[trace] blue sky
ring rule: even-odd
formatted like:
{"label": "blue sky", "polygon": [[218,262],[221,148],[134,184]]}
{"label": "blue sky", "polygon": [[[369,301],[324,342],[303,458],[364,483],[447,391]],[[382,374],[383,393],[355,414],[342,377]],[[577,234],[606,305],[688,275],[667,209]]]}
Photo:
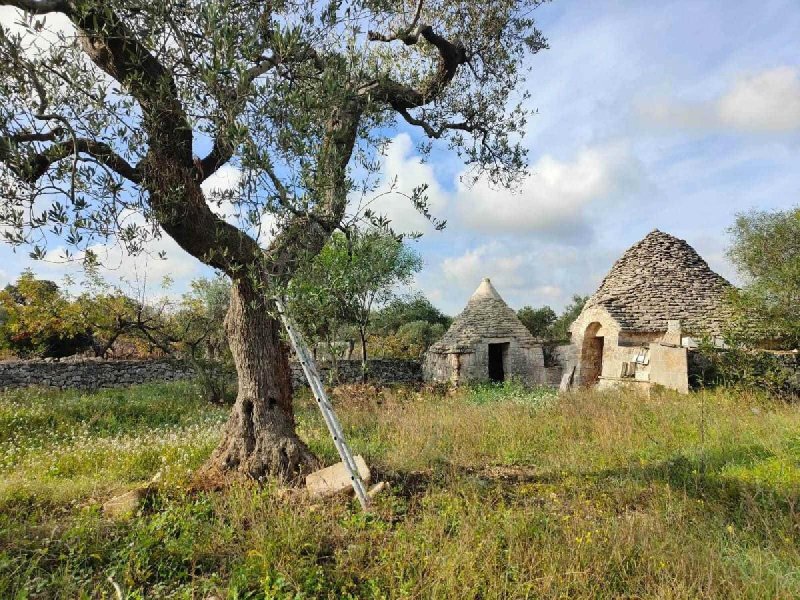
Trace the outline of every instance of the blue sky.
{"label": "blue sky", "polygon": [[[524,142],[529,150],[530,172],[517,190],[491,189],[481,182],[469,189],[459,182],[461,167],[456,158],[436,149],[424,164],[414,150],[417,132],[399,128],[384,160],[384,181],[397,180],[405,191],[426,182],[435,216],[449,221],[444,232],[429,232],[415,245],[426,263],[415,284],[446,312],[457,313],[482,277],[488,276],[512,307],[548,304],[559,310],[575,293],[590,293],[624,250],[655,227],[688,240],[718,272],[735,280],[735,273],[725,258],[726,232],[736,213],[754,208],[786,208],[800,204],[800,15],[797,0],[750,2],[635,2],[631,1],[587,2],[560,0],[537,9],[538,25],[549,38],[551,48],[531,58],[527,86],[538,114],[530,119]],[[130,263],[117,256],[115,275],[147,274],[151,283],[168,274],[176,280],[175,290],[183,289],[190,279],[208,272],[165,239],[170,260]],[[398,197],[377,202],[400,229],[424,229],[424,222]],[[32,264],[21,254],[0,246],[0,285]],[[56,280],[68,269],[60,266],[33,264],[35,270]],[[223,171],[216,184],[236,174]]]}

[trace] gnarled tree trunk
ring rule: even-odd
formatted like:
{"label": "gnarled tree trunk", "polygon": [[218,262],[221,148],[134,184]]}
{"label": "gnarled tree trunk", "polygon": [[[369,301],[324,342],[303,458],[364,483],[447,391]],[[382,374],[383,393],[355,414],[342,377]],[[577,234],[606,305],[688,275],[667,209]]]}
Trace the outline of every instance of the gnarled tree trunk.
{"label": "gnarled tree trunk", "polygon": [[280,338],[281,326],[268,312],[267,302],[262,293],[255,290],[247,278],[233,281],[230,305],[225,321],[231,349],[238,375],[238,395],[221,441],[204,467],[205,472],[229,473],[233,471],[258,479],[273,474],[284,480],[293,480],[316,464],[316,459],[296,434],[292,406],[292,387],[287,348]]}

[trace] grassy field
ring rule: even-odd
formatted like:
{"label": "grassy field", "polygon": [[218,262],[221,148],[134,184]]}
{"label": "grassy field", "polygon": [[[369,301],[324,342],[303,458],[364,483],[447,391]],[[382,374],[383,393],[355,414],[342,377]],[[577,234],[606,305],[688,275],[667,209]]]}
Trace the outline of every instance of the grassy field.
{"label": "grassy field", "polygon": [[[316,503],[270,486],[238,485],[221,492],[187,493],[191,474],[212,450],[228,410],[206,404],[190,384],[173,384],[97,393],[18,391],[0,394],[0,598],[494,598],[800,598],[800,406],[721,390],[682,397],[666,393],[646,400],[619,393],[583,393],[557,398],[547,391],[528,392],[512,386],[466,390],[447,396],[397,389],[376,394],[362,388],[339,388],[335,400],[353,448],[366,456],[377,478],[390,481],[391,490],[378,498],[374,512],[366,517],[350,499]],[[112,520],[101,514],[102,501],[148,480],[161,470],[161,487],[132,518]],[[308,398],[298,398],[299,429],[316,453],[332,464],[336,454]]]}

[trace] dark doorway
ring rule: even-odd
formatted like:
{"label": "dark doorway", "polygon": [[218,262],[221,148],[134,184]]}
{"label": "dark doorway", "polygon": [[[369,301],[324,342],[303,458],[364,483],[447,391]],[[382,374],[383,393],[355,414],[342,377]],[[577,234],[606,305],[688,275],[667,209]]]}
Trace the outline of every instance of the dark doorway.
{"label": "dark doorway", "polygon": [[601,330],[601,324],[596,322],[589,325],[585,331],[584,336],[581,360],[582,382],[584,386],[594,386],[602,375],[603,365],[604,337],[595,335]]}
{"label": "dark doorway", "polygon": [[505,378],[505,358],[507,354],[509,343],[488,344],[488,365],[489,379],[494,382],[503,382]]}

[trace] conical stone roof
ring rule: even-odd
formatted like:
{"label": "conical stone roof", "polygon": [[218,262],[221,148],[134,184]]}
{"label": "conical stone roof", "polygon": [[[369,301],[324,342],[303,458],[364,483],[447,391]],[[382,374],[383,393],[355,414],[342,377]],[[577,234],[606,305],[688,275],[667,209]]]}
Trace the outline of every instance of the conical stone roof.
{"label": "conical stone roof", "polygon": [[536,341],[519,319],[513,309],[508,306],[493,286],[488,278],[485,278],[470,298],[465,308],[455,319],[451,326],[442,338],[430,347],[429,352],[444,354],[449,353],[462,353],[471,352],[476,345],[487,339],[508,338],[515,339],[520,347],[527,348],[537,346]]}
{"label": "conical stone roof", "polygon": [[697,334],[719,335],[731,314],[724,301],[731,284],[712,270],[694,249],[685,241],[655,229],[626,251],[614,265],[585,307],[601,305],[617,320],[623,330],[647,332],[666,331],[668,320],[680,320],[683,332]]}

